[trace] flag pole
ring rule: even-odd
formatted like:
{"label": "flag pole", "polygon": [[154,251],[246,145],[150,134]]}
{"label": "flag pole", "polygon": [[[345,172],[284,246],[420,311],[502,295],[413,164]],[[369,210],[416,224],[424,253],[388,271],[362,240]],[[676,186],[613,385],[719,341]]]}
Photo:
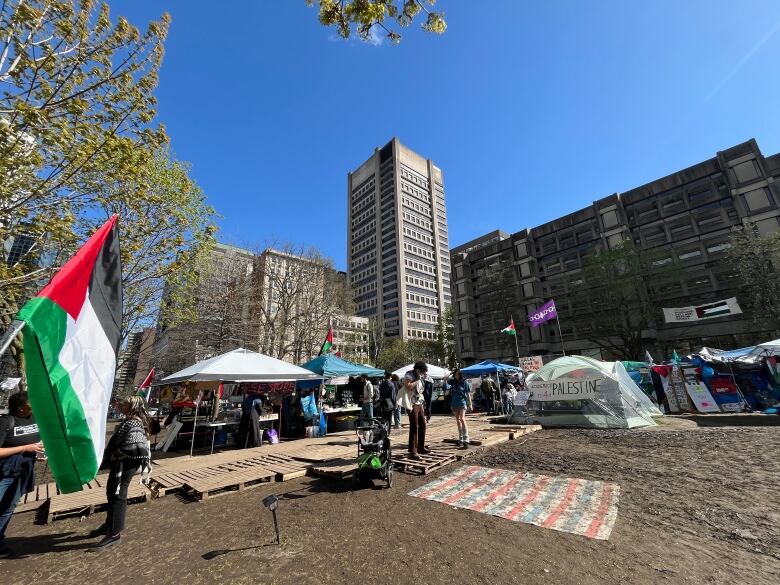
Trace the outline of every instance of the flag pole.
{"label": "flag pole", "polygon": [[563,356],[566,356],[565,348],[561,330],[560,325],[559,319],[557,313],[557,306],[556,309],[556,321],[559,333],[559,337],[561,341],[561,346],[563,354]]}
{"label": "flag pole", "polygon": [[20,331],[24,328],[25,322],[23,321],[13,320],[10,328],[9,328],[0,340],[0,357],[4,354],[10,346]]}
{"label": "flag pole", "polygon": [[[520,363],[519,348],[517,338],[517,329],[515,324],[515,332],[514,337],[516,349],[516,355],[518,363],[518,367],[520,367]],[[514,325],[513,319],[513,315],[510,314],[510,320]]]}
{"label": "flag pole", "polygon": [[200,392],[198,398],[196,402],[196,408],[195,415],[193,420],[193,424],[191,444],[190,457],[192,457],[193,453],[195,437],[196,427],[198,412],[201,396]]}

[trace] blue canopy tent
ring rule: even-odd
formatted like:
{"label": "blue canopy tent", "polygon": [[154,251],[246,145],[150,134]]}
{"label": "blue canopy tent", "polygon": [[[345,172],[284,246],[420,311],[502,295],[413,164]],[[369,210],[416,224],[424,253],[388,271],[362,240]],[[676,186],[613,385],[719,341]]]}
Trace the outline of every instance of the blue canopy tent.
{"label": "blue canopy tent", "polygon": [[380,369],[353,363],[338,357],[332,354],[321,356],[301,365],[301,367],[320,375],[327,379],[340,377],[366,375],[370,377],[384,377],[384,371]]}
{"label": "blue canopy tent", "polygon": [[484,375],[491,375],[499,373],[515,373],[519,371],[518,367],[487,360],[486,360],[460,370],[462,374],[465,378],[472,378]]}

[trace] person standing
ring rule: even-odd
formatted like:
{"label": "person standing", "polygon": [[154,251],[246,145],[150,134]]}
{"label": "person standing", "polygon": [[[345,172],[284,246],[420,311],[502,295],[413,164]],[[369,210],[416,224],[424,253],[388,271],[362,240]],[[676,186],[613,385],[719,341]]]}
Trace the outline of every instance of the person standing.
{"label": "person standing", "polygon": [[489,376],[485,376],[482,381],[481,386],[481,392],[483,400],[483,409],[486,414],[493,414],[494,410],[494,404],[495,382]]}
{"label": "person standing", "polygon": [[502,394],[504,410],[506,414],[511,414],[513,410],[513,405],[514,399],[517,393],[516,389],[512,383],[508,383]]}
{"label": "person standing", "polygon": [[121,402],[120,411],[126,416],[110,439],[104,453],[104,462],[111,466],[106,486],[108,510],[104,525],[91,532],[89,536],[104,535],[103,539],[93,546],[91,550],[99,550],[109,547],[120,540],[120,533],[125,527],[125,521],[128,491],[132,478],[139,470],[146,471],[150,468],[149,421],[142,396],[133,396]]}
{"label": "person standing", "polygon": [[467,449],[470,442],[467,424],[465,418],[466,412],[470,412],[472,408],[471,386],[469,382],[463,378],[462,373],[460,369],[456,369],[453,374],[448,384],[450,392],[451,408],[459,433],[458,446],[463,449]]}
{"label": "person standing", "polygon": [[385,372],[385,377],[379,387],[379,402],[381,415],[388,425],[388,431],[392,428],[393,420],[397,407],[397,388],[392,380],[392,374],[389,372]]}
{"label": "person standing", "polygon": [[396,407],[393,416],[394,421],[393,428],[400,429],[401,427],[400,420],[401,422],[401,406],[398,400],[398,397],[400,389],[400,380],[397,374],[392,374],[391,381],[393,385],[396,398]]}
{"label": "person standing", "polygon": [[433,390],[434,386],[433,381],[430,377],[426,372],[423,376],[424,393],[425,407],[425,415],[426,423],[429,423],[431,416]]}
{"label": "person standing", "polygon": [[32,491],[34,486],[34,467],[36,458],[45,452],[39,438],[38,427],[34,420],[27,393],[20,392],[9,397],[9,414],[0,418],[0,557],[13,556],[13,550],[4,543],[5,532],[18,501],[23,494]]}
{"label": "person standing", "polygon": [[400,404],[407,410],[409,417],[409,457],[414,460],[419,459],[419,453],[427,454],[431,452],[425,445],[425,437],[427,425],[425,415],[425,402],[423,378],[427,372],[427,365],[423,362],[415,362],[413,369],[405,374],[403,382],[403,391]]}
{"label": "person standing", "polygon": [[362,402],[361,417],[364,421],[370,421],[374,416],[373,408],[374,394],[374,389],[372,384],[368,378],[367,374],[363,374],[359,377],[362,383],[362,393],[361,400]]}

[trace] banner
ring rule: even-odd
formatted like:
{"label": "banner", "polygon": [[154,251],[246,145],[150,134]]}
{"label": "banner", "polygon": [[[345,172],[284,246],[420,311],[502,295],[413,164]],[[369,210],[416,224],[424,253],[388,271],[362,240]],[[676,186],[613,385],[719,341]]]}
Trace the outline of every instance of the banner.
{"label": "banner", "polygon": [[516,393],[513,399],[513,404],[516,406],[526,406],[530,396],[530,391],[526,390],[521,390]]}
{"label": "banner", "polygon": [[690,322],[743,313],[735,297],[698,306],[672,308],[663,308],[665,323]]}
{"label": "banner", "polygon": [[543,365],[543,360],[541,356],[525,356],[519,358],[519,364],[522,370],[526,373],[530,373],[537,372]]}
{"label": "banner", "polygon": [[554,401],[587,400],[595,399],[609,391],[609,385],[615,382],[607,378],[562,378],[554,381],[542,381],[532,380],[527,383],[527,387],[531,394],[529,401]]}
{"label": "banner", "polygon": [[557,313],[554,300],[550,300],[536,311],[528,315],[531,326],[536,327],[549,320],[557,318]]}

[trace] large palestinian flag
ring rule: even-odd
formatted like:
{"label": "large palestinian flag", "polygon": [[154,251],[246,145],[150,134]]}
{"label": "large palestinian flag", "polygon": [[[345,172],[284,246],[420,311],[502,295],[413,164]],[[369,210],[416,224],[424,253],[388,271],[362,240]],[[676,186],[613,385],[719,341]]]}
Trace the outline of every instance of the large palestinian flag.
{"label": "large palestinian flag", "polygon": [[29,396],[53,475],[61,491],[67,493],[81,490],[83,485],[95,477],[103,455],[107,412],[113,386],[120,335],[122,304],[121,271],[117,219],[115,215],[106,222],[58,272],[47,286],[21,309],[17,319],[25,322],[23,334]]}

